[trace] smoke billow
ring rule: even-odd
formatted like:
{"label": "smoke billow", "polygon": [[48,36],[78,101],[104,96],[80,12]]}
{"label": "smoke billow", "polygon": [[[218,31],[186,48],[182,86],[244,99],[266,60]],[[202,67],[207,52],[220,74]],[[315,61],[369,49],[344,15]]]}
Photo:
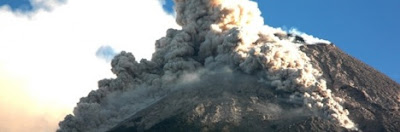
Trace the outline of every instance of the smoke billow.
{"label": "smoke billow", "polygon": [[263,20],[257,7],[257,3],[246,0],[176,0],[177,23],[182,26],[182,30],[169,29],[166,36],[156,41],[156,50],[151,60],[142,59],[138,62],[131,53],[122,52],[112,60],[112,72],[118,76],[114,79],[107,79],[99,81],[99,90],[90,92],[88,96],[81,99],[74,111],[74,115],[68,115],[60,124],[59,132],[90,131],[104,131],[109,129],[126,118],[156,102],[186,84],[197,85],[202,85],[202,83],[192,83],[208,74],[205,73],[216,71],[225,67],[233,72],[240,72],[254,76],[267,85],[272,85],[276,90],[292,93],[290,100],[301,100],[307,108],[316,114],[334,122],[347,129],[356,129],[355,125],[348,117],[349,113],[341,104],[344,100],[333,95],[327,87],[321,72],[314,68],[306,54],[299,50],[299,46],[306,44],[327,43],[327,41],[319,40],[310,36],[298,35],[263,25]]}

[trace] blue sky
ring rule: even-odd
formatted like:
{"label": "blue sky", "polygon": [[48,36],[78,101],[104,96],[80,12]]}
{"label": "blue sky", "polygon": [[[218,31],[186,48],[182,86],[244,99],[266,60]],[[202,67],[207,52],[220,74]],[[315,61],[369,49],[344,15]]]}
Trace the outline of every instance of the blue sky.
{"label": "blue sky", "polygon": [[0,6],[3,5],[7,5],[11,7],[13,11],[19,10],[22,11],[29,11],[33,9],[33,8],[29,0],[0,0]]}
{"label": "blue sky", "polygon": [[400,0],[371,0],[367,1],[359,0],[293,0],[286,1],[272,0],[255,0],[257,1],[265,19],[266,24],[276,27],[295,27],[302,31],[320,38],[329,40],[349,54],[359,59],[389,76],[400,83],[400,44],[398,40],[400,37],[400,14]]}
{"label": "blue sky", "polygon": [[[325,1],[317,0],[288,0],[284,1],[280,0],[253,0],[258,2],[266,24],[275,27],[279,27],[296,28],[303,32],[332,42],[349,54],[359,59],[389,76],[400,83],[400,43],[397,42],[400,37],[399,33],[400,29],[399,23],[400,23],[400,0],[384,0],[380,1],[376,0],[365,1],[359,0],[329,0]],[[0,5],[8,4],[14,10],[19,9],[25,11],[33,9],[28,0],[0,0]],[[167,11],[172,12],[173,8],[173,4],[172,0],[166,0],[164,7]]]}
{"label": "blue sky", "polygon": [[[254,0],[258,3],[266,24],[275,27],[297,28],[301,31],[314,36],[331,41],[347,53],[359,59],[387,75],[398,82],[400,82],[400,44],[398,40],[400,37],[400,13],[400,0],[371,0],[367,1],[363,0],[287,0]],[[172,0],[167,0],[166,10],[171,11],[173,4]]]}

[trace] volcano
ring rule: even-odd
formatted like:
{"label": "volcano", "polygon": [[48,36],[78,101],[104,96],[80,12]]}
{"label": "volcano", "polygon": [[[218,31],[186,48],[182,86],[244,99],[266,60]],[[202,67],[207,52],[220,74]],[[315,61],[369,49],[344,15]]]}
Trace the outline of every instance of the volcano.
{"label": "volcano", "polygon": [[91,92],[78,103],[72,115],[68,115],[59,125],[59,132],[75,132],[84,131],[90,132],[107,131],[111,132],[152,131],[400,131],[400,85],[381,73],[343,52],[329,41],[319,39],[303,33],[285,31],[265,25],[255,2],[247,0],[175,0],[177,17],[177,22],[183,29],[168,29],[166,36],[156,41],[156,49],[150,61],[144,59],[137,61],[131,53],[122,52],[113,58],[111,63],[113,72],[118,77],[114,79],[106,79],[99,81],[99,89]]}
{"label": "volcano", "polygon": [[[229,80],[230,84],[224,84],[200,87],[194,87],[169,95],[159,102],[141,111],[122,122],[109,131],[112,132],[145,131],[262,131],[356,131],[346,129],[336,124],[307,112],[301,108],[302,103],[294,104],[285,100],[285,93],[277,92],[270,88],[262,85],[254,86],[258,80],[248,75],[240,75],[242,79],[236,78],[220,78],[221,80],[205,80],[205,81],[217,84],[224,79]],[[399,109],[400,99],[400,85],[381,73],[343,52],[334,45],[318,44],[320,45],[313,45],[301,46],[301,50],[307,54],[312,60],[313,66],[323,71],[323,75],[327,81],[327,86],[332,89],[332,93],[346,100],[343,105],[352,114],[348,117],[357,124],[358,130],[363,131],[400,131],[400,113]],[[242,77],[246,78],[244,81]]]}

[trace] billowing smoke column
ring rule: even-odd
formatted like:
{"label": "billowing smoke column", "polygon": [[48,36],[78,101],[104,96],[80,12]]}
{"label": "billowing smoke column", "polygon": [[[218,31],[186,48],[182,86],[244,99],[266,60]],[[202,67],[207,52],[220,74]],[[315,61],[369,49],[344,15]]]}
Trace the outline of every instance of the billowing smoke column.
{"label": "billowing smoke column", "polygon": [[[356,129],[355,124],[348,118],[349,112],[341,106],[342,99],[333,95],[326,85],[321,72],[314,68],[306,54],[299,50],[299,46],[319,40],[311,37],[305,38],[263,25],[263,19],[256,3],[248,0],[176,0],[177,23],[182,26],[182,30],[169,29],[166,36],[156,41],[156,51],[150,61],[144,60],[137,62],[132,54],[123,52],[115,57],[112,62],[112,72],[117,75],[117,79],[106,79],[99,82],[99,89],[90,93],[87,97],[81,99],[74,111],[74,115],[68,115],[60,124],[59,132],[90,131],[104,131],[114,126],[119,122],[152,104],[177,89],[180,84],[191,82],[186,78],[195,78],[202,75],[206,71],[212,71],[222,67],[227,67],[236,72],[242,72],[256,76],[265,83],[274,86],[275,90],[293,93],[289,100],[301,100],[311,111],[348,129]],[[320,43],[328,42],[321,39]]]}

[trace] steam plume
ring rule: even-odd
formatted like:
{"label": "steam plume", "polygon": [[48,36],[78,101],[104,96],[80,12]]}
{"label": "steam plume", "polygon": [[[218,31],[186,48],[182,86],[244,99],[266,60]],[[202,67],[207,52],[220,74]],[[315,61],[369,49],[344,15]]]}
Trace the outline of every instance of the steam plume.
{"label": "steam plume", "polygon": [[[341,104],[343,100],[333,95],[326,85],[321,72],[314,68],[306,54],[299,50],[299,46],[318,40],[310,36],[305,38],[285,32],[281,30],[265,26],[256,3],[248,0],[176,0],[177,23],[182,26],[182,30],[169,29],[166,36],[156,41],[156,50],[151,60],[142,60],[138,63],[132,54],[123,52],[116,56],[112,62],[112,72],[117,75],[117,79],[103,80],[99,82],[99,89],[90,93],[87,97],[81,99],[74,111],[74,115],[69,115],[61,122],[59,131],[105,131],[120,121],[157,101],[175,90],[184,83],[191,83],[185,78],[198,78],[195,76],[206,76],[205,71],[216,71],[226,66],[234,72],[242,72],[256,76],[263,82],[272,86],[279,91],[284,91],[292,93],[291,100],[302,100],[309,109],[319,115],[349,129],[356,129],[355,125],[348,117],[349,113]],[[316,41],[322,43],[327,41]]]}

